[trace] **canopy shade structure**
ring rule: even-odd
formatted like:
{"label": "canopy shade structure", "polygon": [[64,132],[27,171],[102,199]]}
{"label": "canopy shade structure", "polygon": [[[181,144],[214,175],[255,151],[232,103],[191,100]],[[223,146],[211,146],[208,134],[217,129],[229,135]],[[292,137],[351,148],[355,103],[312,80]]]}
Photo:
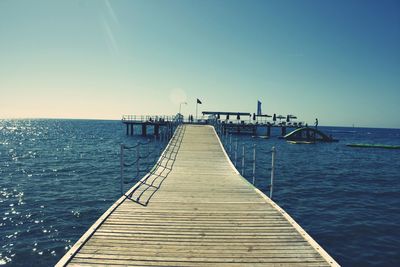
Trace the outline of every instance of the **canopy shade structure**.
{"label": "canopy shade structure", "polygon": [[234,115],[232,116],[236,115],[237,117],[237,115],[242,116],[251,116],[251,113],[243,112],[228,112],[212,111],[203,111],[202,114],[205,115]]}
{"label": "canopy shade structure", "polygon": [[260,115],[256,115],[256,117],[272,117],[272,115],[264,114]]}
{"label": "canopy shade structure", "polygon": [[291,114],[287,115],[286,120],[288,122],[292,119],[297,119],[297,117],[293,115],[289,115]]}
{"label": "canopy shade structure", "polygon": [[282,120],[281,119],[287,118],[285,116],[279,115],[275,118]]}
{"label": "canopy shade structure", "polygon": [[253,113],[253,121],[262,122],[266,123],[267,122],[267,118],[269,118],[273,117],[272,115],[264,114],[258,114],[258,115],[255,113]]}

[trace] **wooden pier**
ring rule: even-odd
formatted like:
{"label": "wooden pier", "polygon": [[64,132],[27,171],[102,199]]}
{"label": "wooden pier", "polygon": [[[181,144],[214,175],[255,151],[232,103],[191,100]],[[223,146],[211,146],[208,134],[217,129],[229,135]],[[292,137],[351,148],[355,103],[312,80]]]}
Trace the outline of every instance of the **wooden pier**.
{"label": "wooden pier", "polygon": [[230,161],[213,127],[196,125],[184,125],[179,126],[151,175],[147,175],[115,203],[97,221],[78,241],[57,264],[57,266],[95,266],[100,265],[117,266],[338,266],[338,264],[281,208],[242,177]]}

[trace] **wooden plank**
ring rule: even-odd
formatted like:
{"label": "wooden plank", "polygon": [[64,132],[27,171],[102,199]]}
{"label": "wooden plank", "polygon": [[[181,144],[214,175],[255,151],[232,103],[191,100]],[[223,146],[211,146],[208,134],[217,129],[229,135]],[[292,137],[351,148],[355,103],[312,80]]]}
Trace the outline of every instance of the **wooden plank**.
{"label": "wooden plank", "polygon": [[[86,266],[104,265],[115,266],[282,266],[339,266],[336,262],[289,216],[272,201],[246,181],[232,165],[212,126],[181,126],[162,154],[175,157],[175,161],[158,160],[164,165],[168,165],[171,169],[159,167],[154,173],[167,176],[161,178],[156,175],[145,177],[125,194],[133,193],[132,200],[125,197],[120,198],[89,230],[59,262],[56,266]],[[136,204],[137,197],[146,205]]]}
{"label": "wooden plank", "polygon": [[85,262],[99,265],[103,265],[116,264],[128,266],[134,266],[135,263],[140,264],[136,266],[152,266],[151,264],[155,264],[153,266],[232,266],[234,264],[238,266],[258,264],[258,266],[268,266],[267,263],[276,264],[271,266],[293,266],[297,263],[304,264],[300,266],[310,266],[314,265],[321,266],[329,266],[326,262],[305,258],[297,260],[290,260],[287,258],[272,258],[268,260],[260,259],[256,261],[253,261],[245,259],[229,259],[221,260],[216,258],[212,259],[197,258],[190,260],[181,260],[183,259],[176,260],[173,258],[159,258],[139,257],[128,259],[120,258],[122,259],[112,259],[103,257],[101,258],[86,258],[76,257],[73,263],[81,263]]}
{"label": "wooden plank", "polygon": [[315,254],[316,252],[308,247],[304,246],[289,251],[287,248],[282,246],[275,248],[260,246],[258,248],[248,247],[238,247],[231,246],[229,250],[224,247],[218,246],[220,247],[193,246],[188,247],[186,246],[142,246],[139,244],[135,246],[131,244],[129,247],[121,246],[108,246],[105,243],[103,247],[96,244],[91,244],[87,243],[81,250],[81,252],[86,251],[91,251],[94,253],[105,253],[112,252],[116,251],[120,253],[131,253],[133,247],[135,249],[136,253],[140,254],[142,252],[150,252],[154,254],[154,251],[157,250],[157,253],[162,252],[180,252],[210,254],[214,254],[218,255],[234,253],[264,253],[265,255],[277,253],[278,254],[285,254],[296,255],[306,253],[311,253]]}
{"label": "wooden plank", "polygon": [[142,248],[147,248],[152,249],[154,253],[160,250],[179,250],[181,248],[191,247],[189,248],[194,251],[204,249],[208,251],[221,251],[240,250],[244,251],[249,250],[261,250],[265,251],[276,250],[284,250],[289,252],[287,253],[296,253],[296,250],[301,249],[315,251],[309,246],[307,242],[285,242],[273,243],[265,242],[254,245],[254,242],[246,243],[227,243],[222,246],[218,243],[207,242],[207,243],[203,242],[188,246],[188,243],[174,242],[165,242],[157,241],[144,243],[137,241],[132,241],[121,243],[121,240],[109,239],[98,240],[91,242],[87,242],[82,249],[86,248],[86,246],[90,247],[94,247],[98,249],[103,248],[114,248],[122,250],[121,248],[125,247],[129,248],[130,251]]}
{"label": "wooden plank", "polygon": [[136,255],[138,254],[131,255],[109,254],[92,254],[80,253],[75,257],[78,259],[96,259],[100,260],[105,259],[136,261],[134,260],[145,261],[155,261],[168,262],[172,261],[193,262],[205,262],[222,263],[226,262],[239,263],[248,263],[246,262],[262,263],[260,262],[266,263],[270,262],[275,263],[280,263],[307,262],[323,262],[317,253],[317,257],[313,256],[315,255],[310,256],[292,257],[283,256],[279,257],[275,256],[257,257],[247,257],[235,256],[233,255],[229,257],[214,257],[210,256],[206,257],[191,257],[183,256],[177,257],[173,256],[171,257],[154,255]]}
{"label": "wooden plank", "polygon": [[[106,260],[102,260],[98,261],[90,259],[74,259],[71,264],[71,266],[143,266],[152,266],[175,267],[213,267],[218,266],[222,267],[243,266],[243,263],[236,263],[232,262],[226,263],[218,263],[210,262],[212,263],[200,262],[162,262],[162,263],[155,261],[124,261]],[[246,263],[245,266],[258,267],[281,267],[283,266],[300,267],[330,266],[323,262],[314,262],[292,263],[288,264],[278,263],[255,263]]]}

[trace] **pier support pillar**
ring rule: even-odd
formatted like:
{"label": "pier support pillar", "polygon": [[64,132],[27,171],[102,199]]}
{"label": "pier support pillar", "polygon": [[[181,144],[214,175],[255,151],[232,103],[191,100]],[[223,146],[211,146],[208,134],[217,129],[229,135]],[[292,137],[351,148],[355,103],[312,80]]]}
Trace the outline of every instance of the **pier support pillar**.
{"label": "pier support pillar", "polygon": [[161,127],[157,124],[155,125],[154,126],[154,135],[159,136],[159,127]]}
{"label": "pier support pillar", "polygon": [[147,134],[147,125],[146,124],[142,124],[142,136],[146,136]]}
{"label": "pier support pillar", "polygon": [[134,135],[134,125],[132,124],[130,124],[130,135]]}
{"label": "pier support pillar", "polygon": [[271,135],[271,127],[269,124],[267,127],[267,136],[270,137]]}
{"label": "pier support pillar", "polygon": [[130,125],[126,124],[126,135],[129,135],[129,126]]}
{"label": "pier support pillar", "polygon": [[282,136],[285,136],[286,134],[286,126],[282,126],[281,128]]}

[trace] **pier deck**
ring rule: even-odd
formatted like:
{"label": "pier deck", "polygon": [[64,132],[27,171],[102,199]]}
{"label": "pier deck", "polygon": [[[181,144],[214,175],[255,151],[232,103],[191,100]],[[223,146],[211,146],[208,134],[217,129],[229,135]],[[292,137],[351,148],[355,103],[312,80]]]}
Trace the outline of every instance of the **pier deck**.
{"label": "pier deck", "polygon": [[93,266],[98,265],[123,266],[339,266],[313,239],[276,204],[241,177],[228,158],[212,126],[187,125],[179,127],[165,152],[174,159],[169,161],[164,158],[154,174],[138,183],[126,193],[129,197],[123,196],[93,225],[59,262],[57,266]]}

